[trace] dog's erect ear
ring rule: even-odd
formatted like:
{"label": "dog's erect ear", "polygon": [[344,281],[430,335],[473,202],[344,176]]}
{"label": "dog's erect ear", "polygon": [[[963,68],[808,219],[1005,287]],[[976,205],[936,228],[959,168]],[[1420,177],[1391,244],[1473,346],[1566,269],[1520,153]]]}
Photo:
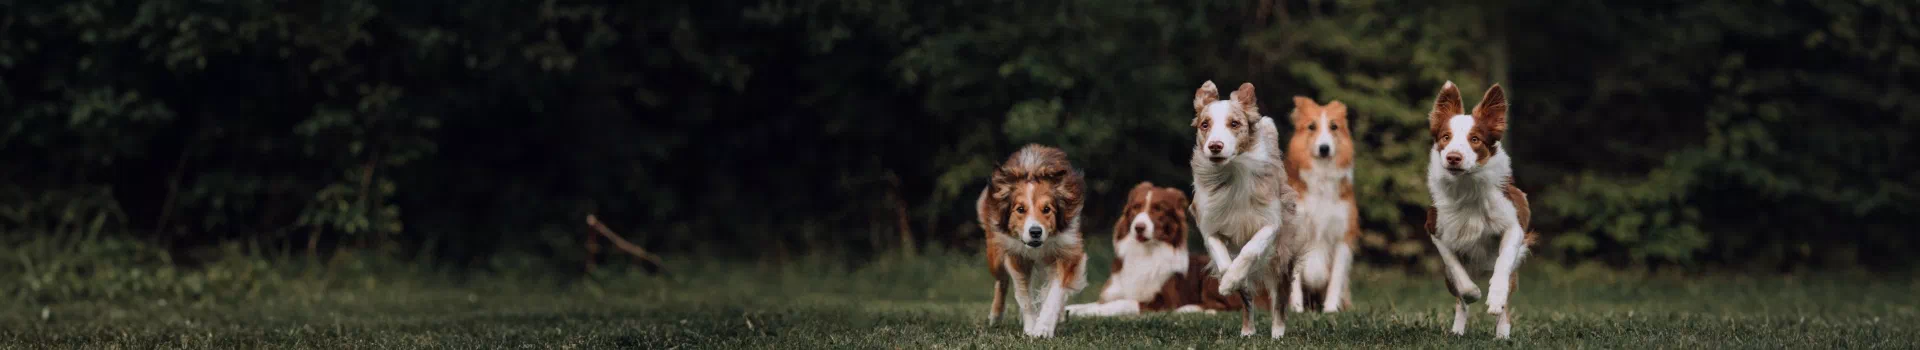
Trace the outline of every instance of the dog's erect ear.
{"label": "dog's erect ear", "polygon": [[1447,81],[1443,86],[1437,97],[1430,115],[1430,122],[1431,132],[1437,137],[1441,131],[1447,128],[1446,124],[1453,116],[1464,114],[1463,104],[1457,87],[1452,81]]}
{"label": "dog's erect ear", "polygon": [[1243,83],[1237,90],[1232,93],[1232,99],[1237,102],[1238,106],[1249,115],[1255,118],[1259,117],[1254,85],[1250,83]]}
{"label": "dog's erect ear", "polygon": [[1216,86],[1212,81],[1209,80],[1204,82],[1202,86],[1197,90],[1194,99],[1194,107],[1196,114],[1202,111],[1211,103],[1218,101],[1219,97],[1219,92]]}
{"label": "dog's erect ear", "polygon": [[1502,138],[1507,128],[1507,99],[1504,95],[1504,90],[1497,82],[1486,91],[1480,104],[1474,108],[1473,115],[1476,125],[1483,125],[1489,132],[1490,142],[1496,142]]}
{"label": "dog's erect ear", "polygon": [[1295,95],[1293,99],[1295,106],[1294,112],[1291,115],[1292,122],[1296,125],[1300,123],[1305,122],[1312,118],[1311,114],[1321,107],[1309,97]]}
{"label": "dog's erect ear", "polygon": [[1327,114],[1330,119],[1347,119],[1347,107],[1341,102],[1336,100],[1328,103],[1327,105],[1323,106],[1323,112]]}

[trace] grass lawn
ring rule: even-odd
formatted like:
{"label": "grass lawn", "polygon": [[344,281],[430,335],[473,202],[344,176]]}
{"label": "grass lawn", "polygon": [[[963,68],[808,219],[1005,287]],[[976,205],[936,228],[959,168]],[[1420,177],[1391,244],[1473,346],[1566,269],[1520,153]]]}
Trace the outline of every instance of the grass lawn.
{"label": "grass lawn", "polygon": [[[1336,314],[1294,314],[1284,340],[1267,339],[1263,314],[1259,337],[1239,338],[1237,314],[1192,314],[1100,319],[1072,318],[1052,340],[1023,338],[1015,314],[998,326],[984,326],[989,290],[984,272],[970,257],[937,255],[904,262],[874,264],[850,271],[825,262],[804,262],[775,266],[728,263],[684,263],[667,277],[648,277],[630,272],[608,272],[589,281],[564,284],[485,281],[455,286],[368,281],[367,286],[326,292],[187,302],[131,299],[43,304],[15,303],[0,308],[0,342],[8,347],[117,348],[708,348],[1091,348],[1108,349],[1354,347],[1482,348],[1486,347],[1563,348],[1912,348],[1920,344],[1920,324],[1915,293],[1920,287],[1910,275],[1891,280],[1859,274],[1747,277],[1630,276],[1594,268],[1564,268],[1543,263],[1527,266],[1515,300],[1515,340],[1492,340],[1492,319],[1479,303],[1467,336],[1445,335],[1452,301],[1436,277],[1363,268],[1355,277],[1355,311]],[[1095,266],[1091,288],[1075,296],[1075,302],[1091,301],[1104,277],[1104,266]]]}

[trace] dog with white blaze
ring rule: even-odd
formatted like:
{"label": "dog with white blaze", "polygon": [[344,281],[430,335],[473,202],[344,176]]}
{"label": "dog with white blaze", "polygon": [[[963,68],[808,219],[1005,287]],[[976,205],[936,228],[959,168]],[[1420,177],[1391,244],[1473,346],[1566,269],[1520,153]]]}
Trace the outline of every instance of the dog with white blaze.
{"label": "dog with white blaze", "polygon": [[1489,88],[1471,114],[1465,112],[1458,88],[1450,80],[1442,88],[1430,113],[1430,128],[1434,143],[1430,149],[1427,182],[1434,205],[1427,210],[1426,228],[1445,267],[1445,279],[1449,290],[1456,298],[1455,317],[1451,330],[1454,335],[1464,335],[1468,316],[1467,306],[1479,300],[1482,294],[1472,275],[1488,276],[1487,313],[1498,316],[1496,338],[1507,339],[1511,333],[1511,295],[1517,287],[1517,268],[1536,240],[1536,234],[1530,231],[1530,211],[1525,193],[1514,185],[1510,156],[1501,143],[1508,126],[1507,99],[1498,83]]}
{"label": "dog with white blaze", "polygon": [[[1193,173],[1194,210],[1203,240],[1220,276],[1219,295],[1238,293],[1243,305],[1253,305],[1251,294],[1265,291],[1272,302],[1267,304],[1273,318],[1271,334],[1275,339],[1284,336],[1286,311],[1280,304],[1290,298],[1290,289],[1280,285],[1289,280],[1296,255],[1307,242],[1296,231],[1298,194],[1289,186],[1274,120],[1259,114],[1254,87],[1251,83],[1242,84],[1227,100],[1220,100],[1217,87],[1208,80],[1196,92],[1194,101],[1195,115],[1191,124],[1196,130],[1196,139],[1189,162]],[[1242,311],[1242,336],[1254,335],[1251,306]]]}
{"label": "dog with white blaze", "polygon": [[1056,148],[1030,144],[1013,154],[993,172],[989,186],[984,188],[976,204],[979,223],[986,235],[986,254],[990,272],[995,279],[989,315],[989,325],[997,322],[1005,308],[1005,295],[1010,285],[1020,310],[1024,334],[1034,337],[1052,337],[1064,314],[1065,300],[1085,287],[1084,267],[1086,262],[1080,230],[1084,196],[1084,175],[1067,161],[1065,153]]}
{"label": "dog with white blaze", "polygon": [[1330,313],[1351,307],[1349,273],[1360,232],[1353,180],[1355,150],[1346,105],[1336,100],[1323,106],[1304,96],[1295,96],[1292,118],[1294,132],[1288,145],[1286,161],[1289,183],[1301,196],[1300,215],[1301,234],[1308,237],[1309,243],[1302,252],[1291,282],[1292,298],[1288,302],[1292,311],[1303,312],[1309,301],[1316,303],[1320,311]]}
{"label": "dog with white blaze", "polygon": [[1176,188],[1155,186],[1150,182],[1140,182],[1129,192],[1127,201],[1114,227],[1113,247],[1116,254],[1110,276],[1101,290],[1099,302],[1067,306],[1068,314],[1076,316],[1122,316],[1153,312],[1209,312],[1242,308],[1238,300],[1213,293],[1219,282],[1205,271],[1210,261],[1205,255],[1189,254],[1187,241],[1189,200],[1183,191]]}

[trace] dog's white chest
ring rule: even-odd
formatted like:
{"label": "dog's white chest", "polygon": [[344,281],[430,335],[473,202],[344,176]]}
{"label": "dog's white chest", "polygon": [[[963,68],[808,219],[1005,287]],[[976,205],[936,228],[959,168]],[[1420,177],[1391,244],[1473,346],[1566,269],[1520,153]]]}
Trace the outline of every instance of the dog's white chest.
{"label": "dog's white chest", "polygon": [[1330,246],[1337,243],[1345,234],[1349,227],[1352,213],[1348,202],[1340,197],[1341,188],[1348,182],[1350,170],[1339,170],[1335,169],[1317,170],[1302,172],[1303,181],[1309,186],[1303,194],[1302,203],[1299,208],[1305,231],[1310,237],[1311,244],[1318,246]]}
{"label": "dog's white chest", "polygon": [[1455,252],[1470,266],[1488,269],[1497,253],[1500,238],[1517,223],[1513,219],[1511,204],[1500,201],[1486,200],[1445,208],[1437,208],[1436,227],[1439,233],[1438,240]]}
{"label": "dog's white chest", "polygon": [[1149,303],[1162,289],[1167,280],[1180,273],[1185,273],[1188,265],[1188,253],[1168,245],[1156,243],[1142,243],[1132,239],[1116,241],[1116,251],[1122,262],[1121,270],[1111,277],[1107,287],[1101,292],[1100,301],[1105,302],[1120,300],[1130,300]]}

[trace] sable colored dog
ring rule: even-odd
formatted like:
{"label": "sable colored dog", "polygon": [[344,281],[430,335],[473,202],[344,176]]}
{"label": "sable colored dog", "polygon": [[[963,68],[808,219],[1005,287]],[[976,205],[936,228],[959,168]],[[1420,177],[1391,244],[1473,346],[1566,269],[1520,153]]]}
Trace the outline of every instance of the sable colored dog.
{"label": "sable colored dog", "polygon": [[[1243,305],[1252,304],[1250,294],[1264,290],[1273,301],[1267,306],[1273,317],[1271,336],[1277,339],[1285,334],[1285,309],[1279,306],[1281,301],[1289,300],[1290,288],[1282,288],[1281,283],[1289,280],[1296,254],[1306,243],[1296,231],[1298,196],[1288,184],[1278,139],[1278,131],[1273,120],[1259,114],[1253,85],[1247,82],[1233,92],[1230,100],[1221,101],[1215,84],[1208,80],[1197,90],[1194,102],[1196,139],[1190,160],[1194,181],[1194,207],[1207,250],[1215,262],[1230,262],[1225,265],[1215,264],[1216,270],[1221,270],[1219,294],[1239,293]],[[1243,309],[1241,336],[1254,335],[1251,307]],[[1230,245],[1240,247],[1237,255],[1228,249]]]}
{"label": "sable colored dog", "polygon": [[1510,337],[1512,311],[1509,304],[1511,294],[1517,286],[1517,267],[1537,238],[1530,230],[1530,211],[1525,193],[1513,185],[1511,159],[1500,143],[1507,129],[1507,103],[1502,89],[1497,83],[1488,89],[1470,115],[1465,113],[1458,88],[1450,80],[1442,87],[1430,115],[1430,126],[1435,142],[1431,149],[1427,181],[1434,202],[1427,212],[1426,227],[1446,268],[1446,279],[1449,290],[1456,297],[1455,316],[1451,333],[1464,336],[1468,316],[1467,305],[1480,300],[1481,292],[1469,274],[1490,274],[1487,313],[1498,316],[1496,338]]}
{"label": "sable colored dog", "polygon": [[1359,236],[1358,216],[1352,181],[1354,152],[1346,105],[1335,100],[1322,107],[1307,97],[1295,96],[1292,120],[1294,131],[1288,146],[1286,157],[1289,185],[1303,197],[1299,208],[1301,232],[1309,241],[1297,264],[1291,284],[1292,296],[1288,306],[1295,312],[1303,311],[1310,294],[1323,312],[1332,313],[1351,305],[1348,276],[1354,248]]}
{"label": "sable colored dog", "polygon": [[1188,198],[1182,190],[1169,187],[1156,187],[1150,182],[1140,182],[1129,192],[1128,199],[1114,228],[1113,245],[1116,254],[1110,276],[1105,283],[1097,303],[1069,305],[1066,310],[1072,315],[1103,316],[1135,315],[1144,312],[1190,312],[1240,309],[1240,301],[1212,293],[1219,281],[1204,271],[1211,260],[1205,256],[1189,254],[1187,243]]}
{"label": "sable colored dog", "polygon": [[986,253],[990,271],[995,279],[989,325],[997,322],[1005,307],[1004,297],[1009,284],[1019,305],[1025,334],[1035,337],[1052,337],[1063,314],[1066,299],[1086,286],[1084,268],[1086,260],[1080,229],[1080,218],[1083,207],[1083,175],[1067,161],[1065,153],[1055,148],[1030,144],[1013,154],[993,172],[989,186],[983,190],[977,202],[978,220],[986,236]]}

